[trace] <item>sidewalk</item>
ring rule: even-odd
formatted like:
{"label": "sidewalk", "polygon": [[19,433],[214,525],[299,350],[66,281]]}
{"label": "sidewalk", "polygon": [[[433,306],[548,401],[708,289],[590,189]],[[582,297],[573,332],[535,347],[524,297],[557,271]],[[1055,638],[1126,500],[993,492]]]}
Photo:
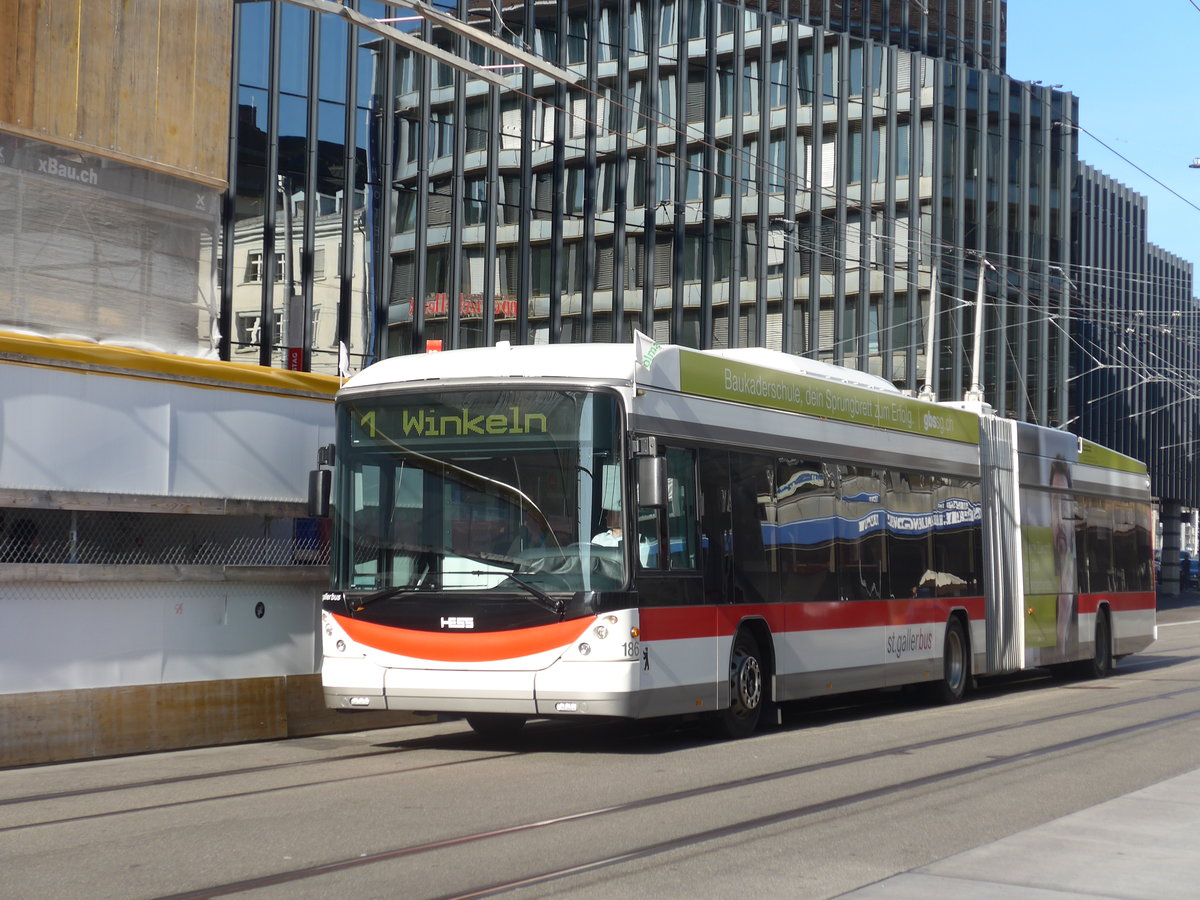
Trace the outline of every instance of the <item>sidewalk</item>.
{"label": "sidewalk", "polygon": [[1148,900],[1167,898],[1196,898],[1200,893],[1200,769],[1132,793],[843,895],[850,898],[911,898],[925,900],[944,898],[1028,898],[1032,900],[1059,900],[1070,897],[1144,898]]}
{"label": "sidewalk", "polygon": [[[1200,774],[1197,770],[893,877],[842,896],[859,900],[874,898],[926,900],[1017,898],[1024,900],[1058,900],[1087,897],[1150,899],[1176,898],[1192,900],[1200,895]],[[1188,589],[1180,597],[1160,598],[1158,610],[1178,610],[1177,615],[1192,615],[1200,594]]]}

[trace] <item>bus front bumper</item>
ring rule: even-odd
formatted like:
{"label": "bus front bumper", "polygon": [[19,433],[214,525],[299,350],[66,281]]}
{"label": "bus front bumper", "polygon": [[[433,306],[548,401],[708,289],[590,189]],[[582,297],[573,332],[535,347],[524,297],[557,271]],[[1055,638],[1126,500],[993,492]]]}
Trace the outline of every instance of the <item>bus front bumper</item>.
{"label": "bus front bumper", "polygon": [[560,716],[567,715],[637,717],[641,714],[638,692],[639,665],[637,661],[559,661],[542,671],[517,671],[470,669],[383,668],[364,659],[338,659],[325,657],[322,675],[326,706],[335,709],[379,709],[430,712],[465,713],[508,713],[532,716]]}

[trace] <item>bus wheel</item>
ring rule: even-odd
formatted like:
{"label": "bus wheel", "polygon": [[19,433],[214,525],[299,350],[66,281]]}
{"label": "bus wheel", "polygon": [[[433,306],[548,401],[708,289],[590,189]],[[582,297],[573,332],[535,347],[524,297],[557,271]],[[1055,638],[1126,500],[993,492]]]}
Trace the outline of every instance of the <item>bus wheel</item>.
{"label": "bus wheel", "polygon": [[488,713],[467,714],[466,719],[470,727],[480,736],[495,740],[505,740],[515,738],[521,731],[526,721],[526,717],[518,714]]}
{"label": "bus wheel", "polygon": [[730,693],[730,706],[718,713],[719,731],[723,736],[736,739],[748,736],[756,730],[764,704],[764,671],[761,654],[757,642],[749,632],[743,630],[737,634],[731,651],[728,674]]}
{"label": "bus wheel", "polygon": [[959,702],[964,698],[970,679],[970,658],[965,633],[960,618],[952,617],[948,621],[946,626],[942,659],[943,663],[943,677],[932,685],[934,699],[941,703],[947,704]]}
{"label": "bus wheel", "polygon": [[1094,644],[1094,653],[1091,660],[1083,662],[1081,666],[1081,673],[1087,678],[1102,678],[1110,674],[1113,668],[1111,629],[1107,612],[1103,609],[1099,609],[1096,614]]}

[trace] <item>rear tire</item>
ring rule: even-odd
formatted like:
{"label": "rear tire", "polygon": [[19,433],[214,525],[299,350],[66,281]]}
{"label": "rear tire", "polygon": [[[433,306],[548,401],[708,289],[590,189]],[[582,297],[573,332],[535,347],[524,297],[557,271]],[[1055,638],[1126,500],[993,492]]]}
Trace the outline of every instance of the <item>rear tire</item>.
{"label": "rear tire", "polygon": [[948,704],[960,702],[966,695],[970,681],[970,655],[965,633],[961,620],[957,617],[952,617],[947,622],[944,639],[942,659],[943,671],[941,679],[931,685],[933,698],[939,703]]}
{"label": "rear tire", "polygon": [[1111,627],[1107,611],[1100,608],[1096,613],[1094,644],[1094,651],[1092,659],[1081,664],[1081,672],[1085,677],[1095,679],[1104,678],[1112,672],[1114,663],[1113,656],[1111,634]]}
{"label": "rear tire", "polygon": [[754,733],[760,720],[764,704],[765,668],[758,643],[750,632],[743,630],[736,635],[730,654],[728,673],[728,681],[730,692],[729,707],[716,713],[717,731],[721,736],[734,739],[744,738]]}
{"label": "rear tire", "polygon": [[507,740],[517,737],[525,725],[526,717],[519,714],[487,713],[478,713],[465,715],[467,723],[481,737],[496,740]]}

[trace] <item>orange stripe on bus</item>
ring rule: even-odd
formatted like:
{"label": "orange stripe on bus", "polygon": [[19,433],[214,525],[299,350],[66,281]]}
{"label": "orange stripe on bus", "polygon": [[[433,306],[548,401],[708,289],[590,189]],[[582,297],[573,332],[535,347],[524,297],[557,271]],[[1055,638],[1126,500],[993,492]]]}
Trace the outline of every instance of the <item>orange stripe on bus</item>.
{"label": "orange stripe on bus", "polygon": [[466,631],[444,632],[425,632],[366,622],[335,614],[334,618],[352,640],[370,648],[415,659],[454,663],[486,662],[530,656],[566,647],[574,642],[594,622],[594,618],[572,620],[545,626],[496,632],[474,633]]}

